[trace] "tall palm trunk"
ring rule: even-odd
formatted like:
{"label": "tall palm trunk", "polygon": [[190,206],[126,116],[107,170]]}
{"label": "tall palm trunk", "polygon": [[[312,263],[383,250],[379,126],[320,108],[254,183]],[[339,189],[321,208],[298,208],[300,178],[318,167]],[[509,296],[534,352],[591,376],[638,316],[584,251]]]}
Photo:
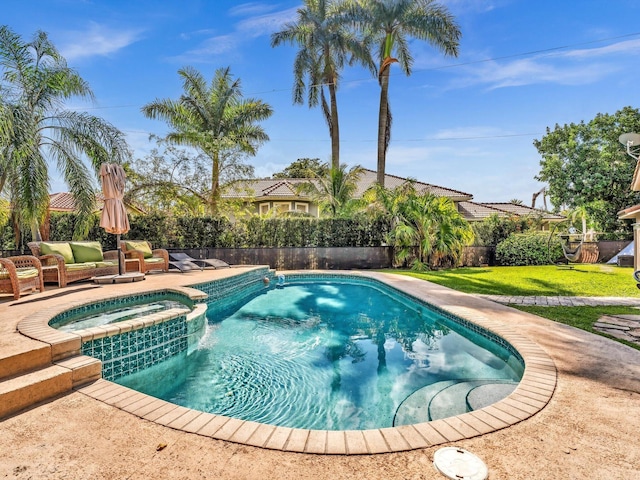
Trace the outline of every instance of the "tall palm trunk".
{"label": "tall palm trunk", "polygon": [[386,152],[388,144],[388,133],[389,129],[388,122],[389,113],[388,100],[389,74],[389,67],[387,64],[380,73],[380,83],[381,87],[379,113],[378,138],[377,165],[377,181],[380,186],[384,188],[385,179],[386,157]]}
{"label": "tall palm trunk", "polygon": [[340,140],[337,103],[336,88],[335,83],[332,82],[328,85],[330,97],[330,128],[332,155],[332,169],[339,169],[340,163],[339,155],[340,147]]}
{"label": "tall palm trunk", "polygon": [[212,181],[211,185],[210,208],[210,212],[211,216],[215,216],[217,214],[218,202],[220,196],[219,187],[220,162],[219,157],[219,151],[214,151],[212,156],[213,160],[212,169]]}

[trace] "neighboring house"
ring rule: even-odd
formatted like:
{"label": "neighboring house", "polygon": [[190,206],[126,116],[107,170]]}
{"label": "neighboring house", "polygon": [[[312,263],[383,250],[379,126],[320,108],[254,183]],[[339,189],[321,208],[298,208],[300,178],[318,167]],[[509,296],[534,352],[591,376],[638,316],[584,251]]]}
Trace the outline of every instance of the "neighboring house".
{"label": "neighboring house", "polygon": [[[73,195],[68,192],[62,192],[50,194],[49,207],[49,212],[58,212],[71,213],[75,211],[75,207]],[[146,213],[145,210],[135,205],[125,204],[128,213],[135,213],[142,214]],[[102,210],[104,202],[104,198],[102,193],[96,193],[96,213]]]}
{"label": "neighboring house", "polygon": [[[238,181],[221,196],[224,198],[244,201],[246,207],[254,213],[264,215],[276,209],[277,213],[292,212],[302,212],[318,218],[320,214],[318,206],[307,194],[299,192],[300,184],[309,183],[310,179],[257,179]],[[456,204],[459,211],[468,221],[481,221],[493,214],[501,217],[530,215],[543,216],[543,229],[548,229],[550,223],[557,222],[564,220],[563,216],[549,213],[539,209],[508,203],[477,203],[472,201],[473,195],[459,191],[414,180],[414,187],[421,193],[429,192],[435,195],[448,197]],[[363,169],[355,194],[356,199],[360,197],[376,182],[376,172],[368,169]],[[386,174],[385,179],[385,187],[392,189],[408,182],[407,178]]]}
{"label": "neighboring house", "polygon": [[[507,215],[524,216],[529,216],[539,218],[541,219],[541,230],[549,230],[552,225],[566,220],[566,217],[548,212],[544,210],[530,207],[520,204],[505,202],[491,202],[489,203],[476,204],[490,210],[496,210],[499,212],[506,212]],[[506,215],[498,214],[502,216]]]}
{"label": "neighboring house", "polygon": [[[320,214],[318,206],[308,194],[299,192],[300,184],[310,183],[311,179],[257,179],[238,181],[221,196],[228,199],[244,200],[245,204],[253,213],[266,214],[275,209],[278,213],[289,212],[302,212],[318,218]],[[451,189],[416,181],[414,185],[419,192],[430,192],[436,195],[449,197],[455,202],[470,200],[474,197],[469,194]],[[376,171],[365,169],[360,177],[354,197],[359,199],[376,181]],[[385,186],[391,189],[406,183],[409,179],[387,174],[385,180]]]}

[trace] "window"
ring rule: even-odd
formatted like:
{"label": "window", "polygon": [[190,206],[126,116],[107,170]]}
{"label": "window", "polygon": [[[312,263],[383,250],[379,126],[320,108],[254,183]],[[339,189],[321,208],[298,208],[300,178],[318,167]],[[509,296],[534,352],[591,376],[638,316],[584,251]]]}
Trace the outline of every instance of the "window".
{"label": "window", "polygon": [[282,213],[290,211],[291,207],[290,202],[274,202],[274,207],[277,211],[278,213]]}
{"label": "window", "polygon": [[259,205],[259,213],[262,215],[264,215],[268,213],[270,209],[270,207],[269,203],[263,203]]}
{"label": "window", "polygon": [[296,202],[295,205],[295,211],[308,213],[309,207],[310,206],[306,203],[300,203]]}

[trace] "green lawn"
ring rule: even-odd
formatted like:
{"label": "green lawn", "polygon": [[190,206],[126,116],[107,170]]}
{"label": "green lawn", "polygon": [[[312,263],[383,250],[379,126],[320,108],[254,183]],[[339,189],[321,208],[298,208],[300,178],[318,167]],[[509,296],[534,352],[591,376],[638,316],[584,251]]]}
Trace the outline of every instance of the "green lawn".
{"label": "green lawn", "polygon": [[[412,276],[445,286],[463,292],[477,294],[540,296],[603,296],[640,297],[640,292],[632,275],[633,268],[595,264],[597,265],[578,265],[572,269],[560,268],[553,266],[461,268],[457,269],[419,273],[403,270],[387,270],[393,273]],[[515,308],[561,323],[610,338],[640,350],[639,345],[617,339],[593,330],[593,325],[602,315],[629,314],[640,314],[637,308],[620,306],[604,307],[551,307],[511,305]]]}
{"label": "green lawn", "polygon": [[409,271],[389,270],[393,273],[412,276],[468,293],[503,295],[548,296],[605,296],[640,297],[640,292],[632,275],[633,268],[598,264],[594,265],[576,265],[573,269],[560,268],[555,266],[498,267],[459,268],[457,269],[417,273]]}

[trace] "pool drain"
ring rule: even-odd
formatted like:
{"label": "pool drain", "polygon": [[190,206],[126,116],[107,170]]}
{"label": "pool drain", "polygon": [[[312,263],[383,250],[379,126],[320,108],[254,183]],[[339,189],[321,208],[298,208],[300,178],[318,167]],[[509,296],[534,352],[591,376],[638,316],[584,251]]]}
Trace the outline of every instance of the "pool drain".
{"label": "pool drain", "polygon": [[445,447],[436,451],[434,455],[434,465],[438,471],[448,478],[454,480],[485,480],[488,475],[488,469],[482,460],[473,454],[460,448],[454,447]]}

